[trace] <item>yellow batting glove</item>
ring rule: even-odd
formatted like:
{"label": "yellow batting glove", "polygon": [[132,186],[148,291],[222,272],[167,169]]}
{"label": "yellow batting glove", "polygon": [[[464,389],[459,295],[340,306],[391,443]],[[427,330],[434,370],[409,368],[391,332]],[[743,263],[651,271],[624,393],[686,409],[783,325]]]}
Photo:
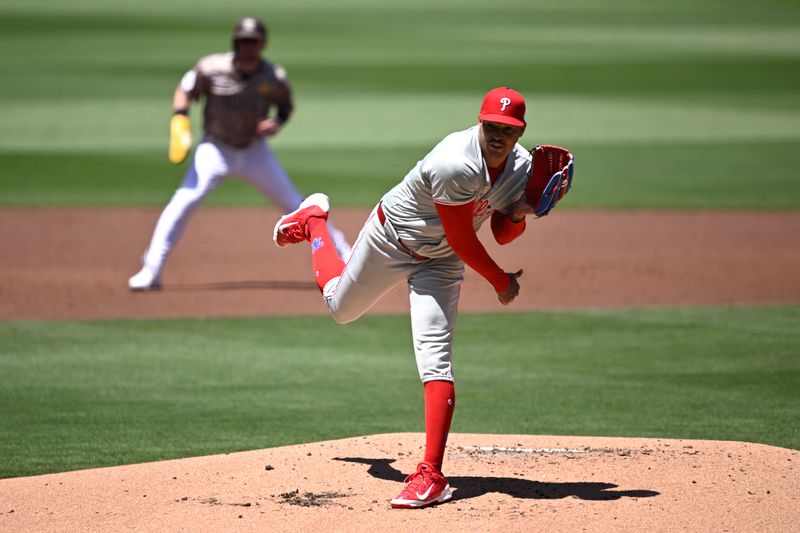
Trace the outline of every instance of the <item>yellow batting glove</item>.
{"label": "yellow batting glove", "polygon": [[190,121],[188,115],[177,113],[172,116],[170,123],[169,161],[174,164],[180,164],[185,160],[191,148],[192,142]]}

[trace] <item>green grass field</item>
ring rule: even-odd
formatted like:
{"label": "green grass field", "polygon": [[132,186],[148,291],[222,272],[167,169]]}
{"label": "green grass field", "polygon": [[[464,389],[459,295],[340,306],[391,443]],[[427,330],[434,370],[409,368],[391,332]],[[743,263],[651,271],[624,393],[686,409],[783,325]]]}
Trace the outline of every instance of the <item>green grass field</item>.
{"label": "green grass field", "polygon": [[[407,316],[368,316],[346,328],[324,317],[175,320],[0,323],[0,411],[3,433],[0,443],[0,477],[243,450],[367,434],[422,430],[422,395],[409,342],[410,328]],[[456,344],[457,408],[452,430],[458,432],[671,437],[752,441],[799,449],[800,371],[800,308],[762,307],[518,313],[512,321],[504,314],[463,314],[459,319]]]}
{"label": "green grass field", "polygon": [[[182,177],[183,167],[171,167],[165,157],[172,91],[180,77],[201,55],[227,49],[232,25],[244,12],[263,16],[272,30],[267,56],[287,66],[296,94],[297,112],[273,145],[303,193],[325,190],[336,205],[371,205],[446,133],[473,125],[482,95],[494,85],[510,85],[527,96],[530,122],[523,144],[546,143],[568,145],[576,154],[576,183],[565,209],[583,206],[681,208],[797,209],[800,205],[800,151],[800,4],[787,0],[768,0],[757,5],[741,0],[614,2],[511,0],[500,5],[450,0],[385,3],[354,0],[332,4],[316,0],[278,2],[268,7],[246,0],[225,3],[145,0],[129,6],[95,0],[45,1],[6,0],[0,7],[0,49],[16,52],[0,54],[4,82],[0,87],[0,205],[162,205]],[[230,184],[209,199],[209,204],[262,205],[265,200],[245,186]],[[196,135],[200,130],[200,106],[192,108]]]}
{"label": "green grass field", "polygon": [[[163,206],[185,171],[165,161],[171,94],[180,76],[202,55],[227,49],[234,20],[251,13],[267,20],[272,34],[267,56],[285,66],[294,85],[298,110],[272,146],[302,192],[325,191],[336,205],[370,206],[446,133],[473,125],[482,94],[495,85],[510,85],[524,94],[530,106],[524,144],[550,143],[568,146],[576,153],[576,185],[560,207],[800,210],[800,5],[794,0],[561,1],[517,0],[496,3],[437,0],[393,2],[300,0],[262,4],[250,0],[208,1],[3,0],[0,13],[0,206]],[[369,316],[348,327],[335,326],[327,317],[128,321],[0,322],[0,477],[5,477],[256,448],[381,432],[422,431],[422,398],[411,351],[407,317]],[[454,432],[645,436],[746,440],[800,449],[800,338],[800,306],[461,315],[457,342],[458,404]],[[264,205],[265,200],[242,183],[229,182],[208,199],[208,205]],[[191,112],[196,136],[200,130],[200,105]]]}

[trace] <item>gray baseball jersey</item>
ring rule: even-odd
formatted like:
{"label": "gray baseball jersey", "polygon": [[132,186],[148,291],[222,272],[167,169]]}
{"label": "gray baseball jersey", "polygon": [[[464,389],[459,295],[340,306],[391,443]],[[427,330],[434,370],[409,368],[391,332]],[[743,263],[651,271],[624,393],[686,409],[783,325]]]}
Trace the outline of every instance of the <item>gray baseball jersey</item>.
{"label": "gray baseball jersey", "polygon": [[[523,196],[532,157],[519,143],[507,158],[506,165],[492,184],[478,142],[478,126],[448,135],[409,172],[402,182],[387,193],[364,225],[341,275],[326,284],[323,291],[324,300],[335,321],[345,323],[357,319],[397,283],[406,280],[408,286],[414,346],[420,378],[424,382],[438,380],[452,381],[452,339],[465,263],[454,253],[446,239],[434,203],[454,205],[475,201],[473,224],[476,230],[496,209],[505,212]],[[429,259],[414,258],[405,247]]]}
{"label": "gray baseball jersey", "polygon": [[532,159],[528,150],[517,144],[507,159],[505,167],[495,183],[491,183],[486,165],[481,153],[478,139],[479,125],[469,129],[448,135],[412,169],[400,183],[383,196],[382,203],[383,209],[398,237],[413,250],[423,256],[432,258],[443,257],[454,253],[446,239],[435,204],[457,205],[475,201],[473,224],[476,231],[496,209],[506,213],[509,207],[522,197],[530,169]]}
{"label": "gray baseball jersey", "polygon": [[249,144],[257,137],[256,130],[257,123],[267,117],[272,107],[276,106],[279,119],[283,121],[287,119],[292,109],[291,91],[285,70],[279,65],[263,60],[255,73],[245,76],[234,67],[233,52],[208,55],[201,58],[193,69],[186,73],[181,82],[181,87],[195,101],[205,95],[206,101],[204,111],[204,132],[207,137],[232,146],[241,147]]}

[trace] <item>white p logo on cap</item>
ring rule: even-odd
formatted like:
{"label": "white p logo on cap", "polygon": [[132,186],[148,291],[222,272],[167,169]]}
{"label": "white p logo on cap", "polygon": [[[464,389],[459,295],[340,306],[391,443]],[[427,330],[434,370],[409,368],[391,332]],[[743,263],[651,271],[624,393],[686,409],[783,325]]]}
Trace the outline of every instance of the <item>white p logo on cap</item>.
{"label": "white p logo on cap", "polygon": [[506,107],[508,107],[511,103],[511,99],[507,97],[504,97],[500,99],[500,103],[502,104],[501,111],[501,112],[505,111]]}

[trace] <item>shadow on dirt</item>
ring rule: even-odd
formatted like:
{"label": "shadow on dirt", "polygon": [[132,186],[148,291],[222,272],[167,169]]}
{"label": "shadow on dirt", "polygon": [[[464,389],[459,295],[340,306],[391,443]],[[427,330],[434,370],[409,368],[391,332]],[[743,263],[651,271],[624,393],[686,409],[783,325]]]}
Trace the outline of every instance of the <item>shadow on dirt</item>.
{"label": "shadow on dirt", "polygon": [[[608,500],[617,500],[624,497],[641,498],[659,496],[659,492],[648,490],[614,490],[618,485],[600,482],[541,482],[518,478],[503,477],[447,476],[450,486],[455,489],[453,499],[457,500],[477,497],[489,493],[503,493],[517,498],[534,499],[559,499],[573,496],[583,500],[601,501]],[[404,482],[406,476],[390,464],[396,460],[344,457],[336,460],[369,465],[367,473],[381,480]]]}
{"label": "shadow on dirt", "polygon": [[315,282],[279,281],[232,281],[228,282],[203,283],[189,284],[172,284],[165,286],[163,290],[170,291],[205,291],[228,290],[280,290],[317,291],[319,290]]}

